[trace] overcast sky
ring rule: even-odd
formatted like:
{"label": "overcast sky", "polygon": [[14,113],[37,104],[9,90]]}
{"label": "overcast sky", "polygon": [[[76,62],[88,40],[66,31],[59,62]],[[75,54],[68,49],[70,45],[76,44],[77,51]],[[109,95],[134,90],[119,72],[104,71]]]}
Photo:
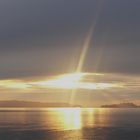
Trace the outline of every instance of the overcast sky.
{"label": "overcast sky", "polygon": [[[94,25],[94,30],[89,47],[83,66],[82,71],[88,72],[111,73],[131,76],[129,78],[134,75],[138,78],[140,75],[140,6],[140,0],[66,0],[0,0],[0,79],[18,79],[34,77],[47,76],[55,74],[60,74],[70,72],[74,72],[78,63],[79,58],[82,47],[90,29]],[[139,84],[138,80],[137,82],[135,99],[139,98],[138,92]],[[41,96],[33,97],[38,99],[45,96]],[[9,94],[5,94],[5,98],[9,98]],[[50,94],[47,98],[51,96]]]}
{"label": "overcast sky", "polygon": [[[140,31],[139,25],[140,25],[140,0],[104,0],[103,2],[99,2],[99,0],[54,0],[15,0],[12,1],[8,0],[0,0],[0,20],[1,18],[0,27],[0,78],[9,78],[45,75],[52,73],[60,73],[72,71],[79,54],[78,52],[81,45],[82,46],[85,38],[96,17],[97,12],[99,12],[99,7],[101,7],[100,14],[98,14],[98,20],[93,35],[88,53],[86,59],[83,70],[91,72],[96,71],[105,72],[139,74],[140,72]],[[97,68],[95,68],[99,56],[100,61]]]}

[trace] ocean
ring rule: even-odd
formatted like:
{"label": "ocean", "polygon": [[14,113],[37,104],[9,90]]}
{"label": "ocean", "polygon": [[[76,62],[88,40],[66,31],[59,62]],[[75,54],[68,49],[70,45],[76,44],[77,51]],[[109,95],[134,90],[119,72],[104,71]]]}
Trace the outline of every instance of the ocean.
{"label": "ocean", "polygon": [[27,108],[0,108],[0,140],[140,140],[140,109],[129,108],[125,109],[120,108],[110,109],[104,108],[106,109],[100,108],[38,108]]}

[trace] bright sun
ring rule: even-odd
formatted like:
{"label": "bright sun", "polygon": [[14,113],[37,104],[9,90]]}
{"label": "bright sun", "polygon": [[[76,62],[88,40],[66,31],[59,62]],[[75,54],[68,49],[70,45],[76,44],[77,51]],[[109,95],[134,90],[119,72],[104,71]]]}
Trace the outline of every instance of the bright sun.
{"label": "bright sun", "polygon": [[78,88],[78,83],[79,85],[80,81],[84,75],[87,75],[84,73],[73,73],[69,74],[65,74],[58,76],[57,76],[54,78],[50,80],[37,82],[36,84],[45,87],[43,86],[50,88],[56,88],[69,89]]}
{"label": "bright sun", "polygon": [[81,80],[87,75],[98,75],[95,73],[96,74],[86,73],[71,73],[69,74],[65,74],[58,76],[57,76],[54,78],[50,80],[42,81],[34,83],[34,84],[44,88],[66,89],[87,89],[91,90],[96,89],[94,90],[102,89],[106,89],[114,87],[118,86],[117,85],[110,83],[100,83],[86,82]]}
{"label": "bright sun", "polygon": [[[97,76],[101,75],[99,76],[105,75],[103,74],[93,73],[89,73],[75,72],[77,73],[61,74],[63,75],[54,76],[48,79],[44,80],[31,82],[27,82],[16,80],[8,80],[0,81],[0,87],[2,87],[8,89],[16,89],[21,90],[19,89],[30,90],[35,88],[52,89],[69,89],[67,90],[76,89],[93,90],[98,90],[114,88],[122,87],[124,85],[118,83],[106,82],[95,82],[97,81],[93,79],[98,79]],[[90,80],[86,77],[90,77],[90,78],[94,80],[91,80]],[[94,77],[96,76],[96,78]]]}

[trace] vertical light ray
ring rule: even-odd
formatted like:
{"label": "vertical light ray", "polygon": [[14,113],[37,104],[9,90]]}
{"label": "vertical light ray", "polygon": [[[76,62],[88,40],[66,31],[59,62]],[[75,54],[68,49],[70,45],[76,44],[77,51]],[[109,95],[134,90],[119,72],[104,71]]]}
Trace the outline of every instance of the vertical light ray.
{"label": "vertical light ray", "polygon": [[[82,48],[81,53],[78,64],[76,69],[76,73],[77,73],[81,72],[85,61],[85,59],[87,55],[88,51],[90,47],[91,40],[93,36],[94,31],[96,27],[99,17],[103,3],[103,0],[100,0],[98,5],[97,10],[95,14],[95,16],[93,24],[89,31],[86,39]],[[72,89],[72,91],[70,95],[70,104],[73,105],[75,95],[77,91],[77,89]]]}
{"label": "vertical light ray", "polygon": [[84,44],[82,49],[78,64],[76,71],[77,72],[81,72],[83,67],[84,62],[89,48],[92,36],[93,32],[93,29],[95,28],[92,27],[89,32]]}

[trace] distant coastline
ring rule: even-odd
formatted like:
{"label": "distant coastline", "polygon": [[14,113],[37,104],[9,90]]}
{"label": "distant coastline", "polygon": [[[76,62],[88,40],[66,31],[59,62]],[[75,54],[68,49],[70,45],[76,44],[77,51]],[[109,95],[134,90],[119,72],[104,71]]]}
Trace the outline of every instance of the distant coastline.
{"label": "distant coastline", "polygon": [[[50,103],[46,102],[42,102],[26,101],[10,100],[6,100],[8,101],[0,101],[0,108],[48,108],[53,107],[51,108],[55,107],[54,108],[68,107],[66,108],[75,107],[86,108],[86,107],[78,105],[71,105],[68,103],[60,103],[54,102]],[[109,104],[100,106],[100,108],[140,108],[140,106],[133,103],[120,103],[118,104]],[[91,106],[87,106],[92,108],[96,108],[98,107]]]}
{"label": "distant coastline", "polygon": [[0,101],[0,107],[3,108],[11,108],[9,107],[13,108],[11,107],[15,108],[13,107],[20,108],[42,108],[45,107],[43,108],[52,107],[81,107],[78,105],[71,106],[70,104],[66,103],[54,103],[56,102],[52,103],[40,102],[26,101],[20,101],[14,100],[10,100],[8,101]]}
{"label": "distant coastline", "polygon": [[102,105],[101,108],[140,108],[140,106],[137,105],[133,103],[121,103],[119,104],[114,104],[106,105]]}

